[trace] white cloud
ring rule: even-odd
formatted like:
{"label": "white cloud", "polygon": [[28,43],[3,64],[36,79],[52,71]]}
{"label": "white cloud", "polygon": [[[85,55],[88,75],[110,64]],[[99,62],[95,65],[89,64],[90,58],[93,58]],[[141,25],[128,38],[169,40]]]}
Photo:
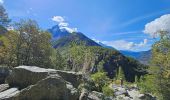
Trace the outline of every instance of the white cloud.
{"label": "white cloud", "polygon": [[144,33],[150,34],[151,36],[155,37],[159,36],[160,32],[159,34],[160,31],[165,31],[170,32],[170,14],[165,14],[167,15],[164,15],[159,18],[158,18],[151,22],[146,24],[145,27]]}
{"label": "white cloud", "polygon": [[51,19],[56,22],[58,23],[56,24],[58,24],[60,29],[63,30],[65,30],[71,33],[76,32],[77,32],[77,28],[71,28],[69,27],[69,23],[66,22],[64,18],[65,17],[59,16],[55,16]]}
{"label": "white cloud", "polygon": [[5,2],[2,0],[0,0],[0,4],[3,4]]}
{"label": "white cloud", "polygon": [[98,44],[100,42],[104,44],[112,47],[117,49],[118,50],[125,50],[134,51],[138,51],[145,50],[145,47],[148,47],[148,40],[146,39],[145,38],[142,42],[138,43],[131,42],[124,40],[109,41],[100,41],[96,39],[91,39],[97,42]]}
{"label": "white cloud", "polygon": [[58,23],[61,23],[65,21],[63,17],[61,16],[55,16],[51,19],[54,21]]}
{"label": "white cloud", "polygon": [[134,48],[134,43],[133,42],[129,42],[124,40],[117,40],[115,41],[103,41],[102,43],[107,45],[110,46],[111,46],[119,50],[131,50],[132,48],[133,46]]}

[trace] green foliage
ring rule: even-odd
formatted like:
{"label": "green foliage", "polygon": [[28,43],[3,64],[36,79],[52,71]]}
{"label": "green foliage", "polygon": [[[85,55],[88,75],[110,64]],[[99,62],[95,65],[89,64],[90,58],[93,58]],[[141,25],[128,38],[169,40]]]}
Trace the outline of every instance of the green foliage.
{"label": "green foliage", "polygon": [[170,59],[170,37],[169,33],[164,31],[160,31],[160,40],[153,45],[152,50],[152,62],[153,66],[158,67],[158,71],[157,69],[155,73],[156,81],[155,79],[156,87],[161,96],[159,97],[164,100],[169,100],[170,98],[169,94],[170,92],[170,61],[169,63]]}
{"label": "green foliage", "polygon": [[139,80],[137,76],[135,76],[135,83],[139,82]]}
{"label": "green foliage", "polygon": [[1,47],[0,48],[5,54],[4,53],[5,57],[3,58],[4,57],[0,58],[4,60],[5,61],[1,61],[1,64],[5,64],[9,66],[27,65],[34,66],[38,66],[43,67],[48,66],[51,64],[50,55],[51,57],[52,48],[50,42],[51,37],[50,34],[40,29],[39,28],[36,22],[32,20],[23,20],[18,23],[16,23],[15,28],[17,30],[7,32],[3,37],[4,39],[2,40],[4,45]]}
{"label": "green foliage", "polygon": [[125,76],[123,71],[121,67],[119,67],[118,72],[117,79],[120,79],[125,80]]}
{"label": "green foliage", "polygon": [[85,46],[85,45],[82,41],[81,45],[77,44],[76,42],[72,42],[70,45],[62,48],[58,48],[58,50],[65,62],[65,66],[64,70],[67,70],[80,71],[88,73],[94,73],[98,71],[104,71],[109,72],[106,74],[110,77],[108,78],[113,78],[116,76],[115,71],[119,69],[119,66],[121,66],[121,70],[123,75],[122,76],[123,79],[131,82],[135,81],[135,75],[141,76],[142,75],[146,74],[146,67],[135,60],[131,58],[127,58],[120,54],[118,51],[105,48],[97,46]]}
{"label": "green foliage", "polygon": [[139,87],[141,92],[144,93],[153,93],[151,94],[157,95],[157,90],[156,85],[154,81],[155,81],[155,76],[153,75],[146,75],[140,79],[140,82],[137,82],[138,87]]}
{"label": "green foliage", "polygon": [[108,86],[103,86],[102,89],[104,95],[109,96],[114,96],[114,90]]}
{"label": "green foliage", "polygon": [[102,91],[102,89],[106,84],[107,86],[109,81],[108,77],[107,77],[105,72],[98,72],[96,73],[91,75],[92,82],[93,80],[97,89],[97,91]]}
{"label": "green foliage", "polygon": [[64,59],[59,51],[60,50],[55,49],[57,50],[54,49],[51,56],[51,62],[52,60],[51,64],[53,65],[50,67],[58,70],[65,70],[66,66],[66,60]]}
{"label": "green foliage", "polygon": [[1,3],[0,5],[0,25],[6,27],[8,25],[11,20],[8,18],[8,14],[7,14],[5,9]]}
{"label": "green foliage", "polygon": [[152,64],[149,68],[148,73],[149,71],[149,74],[144,76],[145,77],[141,78],[139,82],[137,83],[140,88],[142,92],[147,93],[151,93],[158,97],[158,99],[163,100],[168,100],[170,99],[169,95],[170,91],[170,61],[169,63],[170,57],[170,37],[169,33],[165,32],[166,31],[161,31],[160,40],[155,43],[152,47],[152,58],[151,62]]}

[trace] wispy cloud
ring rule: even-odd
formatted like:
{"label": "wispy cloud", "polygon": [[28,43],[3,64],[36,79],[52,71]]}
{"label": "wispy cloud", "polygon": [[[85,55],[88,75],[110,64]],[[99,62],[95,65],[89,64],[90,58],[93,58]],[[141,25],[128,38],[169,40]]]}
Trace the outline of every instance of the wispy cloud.
{"label": "wispy cloud", "polygon": [[161,14],[170,12],[170,9],[166,9],[161,11],[160,11],[149,14],[142,16],[137,17],[130,20],[122,24],[121,27],[123,27],[136,23],[145,19],[147,19],[151,17],[153,17],[157,15],[160,15]]}
{"label": "wispy cloud", "polygon": [[121,40],[109,41],[101,41],[94,39],[93,40],[98,43],[100,42],[104,44],[112,47],[117,49],[118,50],[124,50],[135,51],[139,51],[144,50],[150,46],[148,43],[148,39],[145,39],[139,43],[131,42],[130,40],[130,42],[125,40]]}
{"label": "wispy cloud", "polygon": [[143,31],[140,30],[138,31],[134,31],[122,32],[116,32],[112,34],[114,35],[125,35],[130,34],[141,33]]}
{"label": "wispy cloud", "polygon": [[5,2],[2,0],[0,0],[0,4],[3,4]]}
{"label": "wispy cloud", "polygon": [[64,29],[69,32],[72,33],[73,32],[77,32],[77,28],[71,28],[69,27],[69,23],[65,21],[64,17],[60,16],[54,16],[50,19],[53,19],[51,20],[57,22],[57,23],[62,31],[62,29]]}

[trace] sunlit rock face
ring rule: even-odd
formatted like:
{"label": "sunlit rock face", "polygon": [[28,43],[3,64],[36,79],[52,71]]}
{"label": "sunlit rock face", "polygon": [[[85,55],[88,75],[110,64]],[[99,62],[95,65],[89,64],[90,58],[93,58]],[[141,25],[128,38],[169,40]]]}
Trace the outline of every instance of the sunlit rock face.
{"label": "sunlit rock face", "polygon": [[[14,68],[6,79],[6,83],[9,84],[8,87],[1,91],[0,94],[4,94],[0,97],[0,99],[7,98],[5,99],[20,100],[45,100],[77,100],[79,97],[79,93],[77,89],[77,88],[81,81],[81,73],[70,72],[57,70],[53,69],[49,69],[41,68],[33,66],[21,66]],[[6,96],[10,94],[14,94],[9,96]]]}

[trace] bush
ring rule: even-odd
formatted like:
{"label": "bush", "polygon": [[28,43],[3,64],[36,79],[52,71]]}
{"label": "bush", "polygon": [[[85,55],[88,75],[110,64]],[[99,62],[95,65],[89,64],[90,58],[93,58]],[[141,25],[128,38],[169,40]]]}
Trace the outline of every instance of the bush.
{"label": "bush", "polygon": [[108,84],[109,82],[109,78],[107,77],[105,72],[98,72],[96,73],[91,75],[91,78],[92,80],[95,84],[96,89],[99,93],[100,92],[102,91],[102,87]]}
{"label": "bush", "polygon": [[104,95],[109,96],[114,96],[114,90],[112,89],[108,86],[104,86],[102,89]]}

